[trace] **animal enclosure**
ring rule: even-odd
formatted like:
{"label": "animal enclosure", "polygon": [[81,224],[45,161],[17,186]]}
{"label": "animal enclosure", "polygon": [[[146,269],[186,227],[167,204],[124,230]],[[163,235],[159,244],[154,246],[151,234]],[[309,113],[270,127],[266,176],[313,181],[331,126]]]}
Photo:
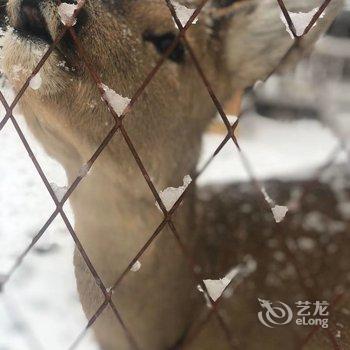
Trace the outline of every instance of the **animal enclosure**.
{"label": "animal enclosure", "polygon": [[[329,115],[336,114],[335,107],[340,105],[340,95],[330,96],[334,88],[317,93],[321,121],[333,130],[335,142],[322,165],[310,170],[309,177],[290,180],[268,180],[256,172],[256,166],[239,142],[245,131],[241,126],[250,110],[244,106],[235,119],[230,116],[229,108],[218,98],[214,87],[186,35],[186,31],[193,26],[209,0],[198,1],[197,6],[184,14],[183,9],[169,0],[164,0],[179,31],[156,65],[152,67],[130,99],[120,101],[114,92],[104,85],[104,73],[92,65],[90,54],[75,31],[74,19],[84,7],[85,1],[79,0],[72,17],[66,18],[64,29],[53,41],[11,102],[3,87],[0,92],[0,101],[4,109],[0,124],[0,134],[11,123],[32,165],[54,204],[54,209],[26,247],[13,259],[13,263],[0,277],[1,296],[6,297],[7,288],[26,260],[45,238],[53,222],[58,218],[62,219],[97,288],[101,291],[101,302],[79,333],[68,342],[67,349],[85,349],[84,342],[90,331],[107,309],[113,313],[117,327],[121,329],[131,349],[144,349],[143,344],[139,342],[137,333],[123,316],[122,307],[112,298],[130,274],[142,273],[143,264],[147,265],[147,251],[157,249],[157,239],[170,232],[174,243],[193,277],[193,289],[203,301],[202,311],[188,331],[172,349],[197,349],[203,332],[213,333],[206,348],[213,349],[218,338],[229,349],[260,349],[259,337],[262,333],[262,345],[267,349],[291,348],[298,349],[350,349],[350,315],[348,287],[350,262],[348,258],[350,215],[349,147],[345,128],[332,128],[334,121]],[[28,90],[40,88],[40,71],[66,34],[70,37],[74,48],[100,94],[101,100],[92,102],[106,105],[113,121],[102,141],[81,167],[75,179],[65,189],[54,185],[47,175],[15,113],[15,109]],[[181,43],[219,115],[213,129],[220,141],[207,154],[190,180],[184,173],[184,184],[175,184],[176,188],[158,189],[125,124],[130,114],[161,69],[167,58],[176,57]],[[144,245],[115,278],[113,284],[107,285],[100,276],[66,212],[67,202],[96,166],[111,142],[118,134],[122,139],[150,193],[154,198],[154,207],[162,216],[155,231],[145,233]],[[222,225],[232,236],[228,241],[236,264],[228,275],[208,276],[209,262],[215,260],[227,261],[226,255],[209,259],[196,251],[195,246],[188,246],[183,232],[176,222],[189,193],[196,190],[196,184],[207,171],[218,166],[215,162],[222,152],[228,157],[235,152],[248,181],[239,180],[234,185],[206,186],[197,201],[203,203],[193,215],[193,231],[197,222],[206,223],[201,226],[213,245],[217,244],[209,228]],[[294,306],[299,300],[314,303],[328,301],[330,314],[328,329],[318,322],[301,327],[291,325],[272,330],[258,322],[260,307],[259,300],[284,301]],[[304,39],[327,9],[332,0],[325,0],[302,29],[293,20],[283,0],[276,0],[280,6],[282,19],[294,42],[285,59],[302,44]],[[304,77],[310,81],[316,77],[308,87],[314,91],[334,77],[333,72],[326,72],[321,61],[312,77]],[[47,348],[31,334],[32,349]],[[220,209],[215,213],[206,213],[203,208],[209,205]],[[271,76],[281,71],[285,63],[283,59]],[[342,101],[342,113],[349,113],[346,102]],[[320,134],[326,138],[321,143],[332,143],[326,134]],[[224,251],[225,242],[217,249]],[[26,320],[20,316],[22,327]],[[280,95],[287,91],[279,88]],[[257,129],[262,125],[255,120]],[[260,85],[253,89],[259,93]],[[237,171],[232,165],[231,172]]]}

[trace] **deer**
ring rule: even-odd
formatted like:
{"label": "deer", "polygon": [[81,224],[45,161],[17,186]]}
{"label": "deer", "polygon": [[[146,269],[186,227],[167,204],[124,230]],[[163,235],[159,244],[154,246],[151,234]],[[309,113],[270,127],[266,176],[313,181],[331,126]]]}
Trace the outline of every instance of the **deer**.
{"label": "deer", "polygon": [[[331,0],[322,17],[296,47],[280,17],[281,11],[276,0],[213,0],[208,2],[194,23],[187,29],[186,36],[220,102],[224,104],[234,96],[241,96],[259,80],[264,80],[276,70],[283,72],[311,51],[315,42],[329,27],[344,4],[341,0]],[[75,219],[75,232],[105,286],[112,286],[164,218],[121,133],[117,132],[83,180],[70,197]],[[216,114],[216,109],[199,75],[183,40],[179,40],[174,49],[123,121],[123,125],[158,191],[181,186],[184,176],[195,174],[203,135]],[[67,31],[40,70],[40,86],[29,87],[20,100],[20,107],[31,132],[48,154],[64,167],[69,183],[73,182],[115,123],[109,107],[101,101],[100,93],[71,37]],[[177,37],[179,30],[164,0],[88,0],[79,11],[73,28],[86,53],[89,63],[100,76],[103,84],[121,96],[131,98],[151,70]],[[203,295],[198,292],[193,276],[169,229],[165,228],[140,259],[141,267],[137,272],[129,272],[114,291],[112,298],[126,325],[132,330],[136,343],[143,349],[162,350],[180,348],[205,305]],[[59,3],[53,0],[8,0],[6,6],[10,28],[4,37],[3,60],[4,71],[14,90],[18,92],[39,61],[45,51],[64,27],[59,14]],[[175,220],[178,231],[190,251],[195,251],[197,259],[205,266],[203,273],[206,277],[221,277],[241,256],[235,247],[235,223],[220,211],[213,215],[231,223],[220,234],[218,222],[212,223],[208,213],[217,210],[219,206],[213,207],[193,190],[180,207]],[[102,350],[119,350],[135,348],[108,305],[95,322],[92,329]],[[104,301],[104,297],[91,274],[80,252],[75,249],[74,264],[78,291],[85,315],[89,320]],[[227,349],[228,345],[214,322],[189,347],[193,349]],[[279,348],[281,344],[267,333],[260,341],[255,333],[240,343],[240,348],[261,349]],[[234,308],[232,325],[244,333],[248,329],[237,326],[237,319],[250,319],[255,306],[241,307],[228,299],[225,303]],[[320,0],[287,0],[286,5],[291,12],[307,12],[322,5]],[[203,203],[197,220],[198,227],[193,228],[193,203]],[[199,2],[185,0],[182,5],[195,9]],[[240,210],[230,203],[228,213]],[[242,197],[233,203],[241,203]]]}

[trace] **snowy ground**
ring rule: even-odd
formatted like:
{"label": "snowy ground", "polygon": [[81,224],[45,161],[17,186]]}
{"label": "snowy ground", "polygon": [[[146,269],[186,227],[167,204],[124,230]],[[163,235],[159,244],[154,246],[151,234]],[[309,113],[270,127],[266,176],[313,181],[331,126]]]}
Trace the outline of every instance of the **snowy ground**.
{"label": "snowy ground", "polygon": [[[0,295],[0,350],[40,350],[44,349],[57,350],[67,349],[87,323],[78,300],[72,266],[73,242],[61,220],[56,219],[36,247],[28,256],[7,285],[4,293]],[[25,248],[54,210],[52,201],[37,174],[11,123],[8,123],[0,135],[0,171],[1,175],[0,190],[0,276],[10,269],[15,259]],[[29,134],[20,115],[17,117],[38,159],[50,181],[60,185],[66,185],[66,179],[64,171],[59,164],[48,158]],[[86,339],[79,348],[89,350],[98,349],[90,337]],[[69,206],[64,209],[73,222]],[[6,90],[6,98],[10,99],[10,92]],[[4,116],[4,110],[0,107],[0,115]]]}
{"label": "snowy ground", "polygon": [[[43,349],[58,350],[67,349],[86,324],[77,296],[72,266],[73,243],[61,220],[56,220],[33,251],[28,255],[23,264],[16,272],[0,298],[0,350],[39,350]],[[20,254],[50,215],[55,208],[12,126],[9,122],[0,135],[0,172],[1,176],[0,189],[0,276],[10,269],[16,257]],[[274,177],[291,178],[307,176],[327,159],[338,143],[331,131],[315,120],[302,120],[290,122],[275,121],[252,114],[244,117],[241,123],[238,135],[240,144],[253,166],[255,174],[261,179]],[[247,180],[247,175],[231,142],[224,149],[218,157],[199,180],[199,184]],[[28,132],[20,115],[16,115],[50,181],[60,185],[66,185],[64,170],[55,162],[47,158],[42,150]],[[223,135],[205,135],[201,164],[207,159],[223,139]],[[96,349],[92,336],[85,339],[79,349],[89,350]],[[6,95],[9,100],[11,93],[6,89]],[[4,116],[4,110],[0,108],[0,115]],[[71,218],[69,206],[66,210]]]}

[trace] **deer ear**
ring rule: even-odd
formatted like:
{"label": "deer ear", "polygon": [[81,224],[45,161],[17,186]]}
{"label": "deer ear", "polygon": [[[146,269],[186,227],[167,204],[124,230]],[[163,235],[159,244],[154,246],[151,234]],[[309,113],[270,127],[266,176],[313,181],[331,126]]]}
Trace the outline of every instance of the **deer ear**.
{"label": "deer ear", "polygon": [[[234,85],[243,88],[251,87],[257,80],[264,80],[274,72],[287,68],[293,68],[307,53],[311,51],[314,44],[321,35],[326,32],[332,22],[343,6],[343,0],[335,0],[330,3],[314,27],[294,46],[295,41],[288,32],[286,26],[280,17],[283,15],[277,1],[273,0],[256,1],[252,0],[239,0],[226,7],[212,9],[212,16],[219,25],[217,29],[219,37],[224,39],[226,64],[231,73]],[[302,0],[284,0],[289,11],[295,13],[307,13],[314,10],[319,5],[319,1],[313,0],[308,1]],[[221,16],[224,25],[219,21]],[[222,0],[221,4],[225,4],[226,0]]]}

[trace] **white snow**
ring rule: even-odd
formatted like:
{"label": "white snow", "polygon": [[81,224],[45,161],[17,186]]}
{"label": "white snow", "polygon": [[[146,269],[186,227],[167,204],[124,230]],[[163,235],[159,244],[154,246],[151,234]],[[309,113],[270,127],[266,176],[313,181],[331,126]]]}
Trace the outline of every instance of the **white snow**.
{"label": "white snow", "polygon": [[288,211],[288,207],[284,206],[276,205],[271,208],[274,218],[277,224],[283,221]]}
{"label": "white snow", "polygon": [[204,283],[207,289],[208,293],[210,297],[214,302],[218,300],[221,296],[224,291],[231,281],[229,278],[225,277],[224,278],[216,280],[212,280],[208,279],[209,280],[203,280]]}
{"label": "white snow", "polygon": [[286,215],[288,211],[288,207],[284,206],[276,205],[273,199],[271,199],[267,192],[265,188],[261,188],[262,192],[266,201],[270,206],[276,223],[278,223],[282,222]]}
{"label": "white snow", "polygon": [[197,290],[201,293],[203,293],[206,303],[207,307],[210,308],[212,307],[212,302],[209,296],[205,290],[204,290],[200,284],[198,285],[197,286]]}
{"label": "white snow", "polygon": [[[312,19],[319,9],[315,8],[310,11],[305,13],[301,12],[296,13],[292,12],[288,12],[293,23],[296,31],[297,36],[301,36],[304,32],[307,27],[310,23]],[[282,21],[285,25],[287,31],[294,40],[294,38],[293,34],[291,31],[288,24],[286,19],[282,11],[280,13],[280,17]],[[324,18],[324,14],[325,13],[321,14],[320,18]],[[312,26],[315,27],[317,22]]]}
{"label": "white snow", "polygon": [[350,201],[346,202],[343,202],[338,204],[338,209],[343,216],[346,220],[350,220]]}
{"label": "white snow", "polygon": [[262,192],[267,203],[271,205],[274,205],[274,201],[271,198],[267,192],[265,188],[262,188]]}
{"label": "white snow", "polygon": [[66,26],[74,26],[76,23],[76,19],[74,15],[74,14],[78,7],[78,5],[76,4],[61,3],[58,8],[58,13],[60,17],[62,23]]}
{"label": "white snow", "polygon": [[[173,5],[176,12],[177,16],[183,27],[186,25],[195,11],[194,9],[188,8],[174,0],[172,0],[172,5]],[[198,18],[196,18],[192,23],[192,24],[196,24],[198,22]]]}
{"label": "white snow", "polygon": [[334,220],[326,215],[327,214],[319,212],[313,211],[305,215],[303,223],[303,229],[307,231],[313,231],[322,234],[326,233],[329,234],[336,234],[340,232],[346,232],[346,223],[342,221]]}
{"label": "white snow", "polygon": [[106,85],[102,84],[101,86],[104,91],[104,98],[109,104],[113,109],[118,116],[119,116],[123,113],[125,109],[129,104],[131,100],[130,98],[124,97],[120,95]]}
{"label": "white snow", "polygon": [[[227,287],[235,277],[241,275],[245,277],[252,273],[256,270],[256,261],[250,257],[246,257],[246,261],[243,263],[233,268],[222,278],[215,280],[210,279],[202,280],[207,290],[209,296],[215,303],[219,299]],[[206,294],[203,289],[200,285],[196,288],[201,292],[203,292],[205,296]]]}
{"label": "white snow", "polygon": [[[281,121],[263,117],[252,113],[241,118],[236,135],[241,148],[250,162],[257,178],[263,181],[272,178],[277,178],[285,180],[298,179],[304,179],[312,177],[316,169],[327,161],[339,143],[332,132],[318,121],[305,119],[290,121]],[[242,163],[237,150],[232,141],[229,141],[220,153],[196,182],[200,185],[219,183],[228,183],[238,181],[249,181],[249,177]],[[200,160],[196,169],[200,170],[222,141],[224,136],[209,134],[203,136],[203,146]]]}
{"label": "white snow", "polygon": [[90,168],[88,164],[83,164],[79,170],[77,176],[83,178],[87,176],[89,174]]}
{"label": "white snow", "polygon": [[[165,207],[168,211],[174,206],[177,201],[187,188],[190,184],[192,181],[191,177],[188,175],[186,175],[183,180],[183,185],[177,188],[171,187],[167,188],[159,193],[159,195]],[[158,203],[156,203],[156,206],[161,210]]]}
{"label": "white snow", "polygon": [[314,240],[308,237],[301,237],[297,239],[298,247],[299,245],[300,249],[307,251],[314,249],[316,245]]}
{"label": "white snow", "polygon": [[306,216],[305,214],[303,225],[303,229],[309,231],[315,231],[321,233],[326,231],[326,227],[324,223],[325,221],[324,216],[322,213],[315,211],[311,212],[309,212]]}
{"label": "white snow", "polygon": [[130,269],[130,271],[135,272],[139,271],[142,265],[141,265],[140,261],[136,261]]}
{"label": "white snow", "polygon": [[42,78],[40,72],[39,72],[31,78],[29,84],[30,88],[34,89],[32,90],[39,90],[42,84]]}
{"label": "white snow", "polygon": [[237,122],[238,118],[236,115],[227,115],[227,117],[231,126],[232,126]]}
{"label": "white snow", "polygon": [[[56,350],[67,349],[86,325],[87,321],[80,304],[77,292],[73,264],[74,243],[62,220],[58,216],[34,248],[25,259],[5,288],[4,293],[0,293],[0,350],[41,350],[45,349]],[[55,206],[46,188],[39,177],[13,126],[9,122],[0,133],[0,170],[1,174],[0,191],[0,244],[1,248],[0,261],[0,278],[9,271],[17,257],[26,247],[55,209]],[[26,126],[22,115],[15,111],[15,116],[51,184],[67,184],[65,172],[59,164],[48,157],[37,143]],[[99,350],[90,331],[79,348],[86,350]],[[1,92],[4,93],[7,101],[12,101],[14,97],[7,88],[3,88],[0,81]],[[64,209],[72,225],[74,221],[70,206],[66,204]],[[0,116],[4,116],[4,109],[0,102]]]}
{"label": "white snow", "polygon": [[67,192],[68,188],[68,186],[58,186],[58,185],[54,183],[50,183],[50,185],[56,196],[59,201],[62,201],[63,198]]}

